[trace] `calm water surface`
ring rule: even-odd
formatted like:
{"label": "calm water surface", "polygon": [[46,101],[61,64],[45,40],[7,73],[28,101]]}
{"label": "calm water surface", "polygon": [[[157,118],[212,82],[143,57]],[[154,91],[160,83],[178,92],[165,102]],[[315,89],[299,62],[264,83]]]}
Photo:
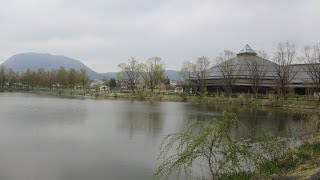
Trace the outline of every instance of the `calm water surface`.
{"label": "calm water surface", "polygon": [[[249,127],[262,126],[270,129],[274,132],[283,132],[289,136],[299,134],[298,128],[303,124],[304,113],[286,111],[279,109],[270,109],[266,108],[252,109],[244,107],[196,105],[185,103],[162,102],[158,103],[129,101],[82,99],[71,99],[29,94],[11,93],[0,93],[0,180],[84,180],[117,179],[151,179],[158,163],[157,158],[161,141],[165,135],[185,129],[190,123],[196,120],[209,120],[214,117],[221,118],[221,113],[225,110],[237,113],[241,122]],[[238,137],[248,136],[248,128],[244,128],[230,132]]]}

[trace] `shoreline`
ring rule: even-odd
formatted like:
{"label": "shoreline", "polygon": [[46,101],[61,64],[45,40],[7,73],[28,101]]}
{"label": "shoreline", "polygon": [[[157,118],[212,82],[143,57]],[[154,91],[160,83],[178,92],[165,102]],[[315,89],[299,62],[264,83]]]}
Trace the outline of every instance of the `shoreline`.
{"label": "shoreline", "polygon": [[275,179],[281,178],[294,179],[311,179],[311,177],[319,177],[320,173],[320,132],[318,131],[304,138],[303,143],[297,147],[292,149],[280,157],[275,159],[268,162],[269,166],[264,173],[263,171],[261,175],[269,174],[268,176]]}
{"label": "shoreline", "polygon": [[165,92],[157,92],[153,93],[147,92],[138,92],[134,93],[128,92],[85,92],[77,90],[65,89],[56,89],[52,90],[46,89],[25,89],[21,90],[13,89],[1,89],[0,93],[23,93],[38,94],[61,97],[72,98],[80,98],[101,99],[124,100],[142,101],[161,102],[183,102],[197,104],[225,104],[245,106],[252,107],[265,107],[276,108],[289,109],[312,110],[310,111],[319,109],[320,105],[320,101],[319,100],[307,98],[303,96],[297,96],[293,98],[289,98],[286,100],[274,97],[276,96],[260,98],[257,99],[252,97],[249,97],[245,94],[240,94],[235,97],[225,97],[221,96],[217,97],[213,96],[196,96],[181,94],[172,94]]}

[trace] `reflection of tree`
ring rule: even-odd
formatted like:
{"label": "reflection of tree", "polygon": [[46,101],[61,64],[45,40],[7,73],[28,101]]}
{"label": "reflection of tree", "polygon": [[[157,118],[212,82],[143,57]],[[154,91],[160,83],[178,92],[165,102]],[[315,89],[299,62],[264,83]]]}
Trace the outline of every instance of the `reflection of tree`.
{"label": "reflection of tree", "polygon": [[148,137],[153,137],[158,135],[163,127],[163,121],[161,105],[157,104],[147,104],[136,102],[129,102],[131,107],[124,111],[124,115],[120,117],[119,129],[127,131],[130,137],[132,137],[138,134],[142,134],[147,136]]}
{"label": "reflection of tree", "polygon": [[284,112],[280,112],[280,115],[277,117],[280,117],[279,121],[277,122],[279,122],[278,127],[278,132],[281,133],[285,131],[286,129],[286,121],[288,118],[288,114]]}
{"label": "reflection of tree", "polygon": [[184,121],[181,125],[181,130],[186,129],[189,125],[195,121],[207,121],[213,118],[221,119],[221,116],[224,111],[231,112],[237,114],[241,125],[238,129],[230,129],[228,130],[232,137],[236,137],[253,138],[261,133],[258,131],[262,129],[274,134],[291,135],[289,130],[299,125],[295,122],[299,119],[303,118],[303,112],[294,112],[282,109],[278,109],[265,107],[259,107],[231,105],[224,105],[220,104],[218,105],[190,105],[186,106],[186,111],[184,117],[183,116]]}
{"label": "reflection of tree", "polygon": [[184,106],[184,111],[182,119],[183,119],[182,123],[178,126],[180,126],[180,130],[185,130],[193,123],[197,121],[209,121],[213,119],[211,118],[215,118],[219,119],[223,116],[222,115],[218,109],[219,108],[218,106],[214,106],[203,104],[189,104]]}
{"label": "reflection of tree", "polygon": [[23,121],[23,123],[28,123],[30,126],[33,122],[38,125],[47,124],[48,126],[53,125],[57,125],[63,127],[72,127],[78,125],[83,125],[87,119],[88,113],[87,109],[82,102],[75,102],[67,100],[55,101],[54,99],[48,99],[45,105],[43,105],[44,101],[36,101],[40,104],[29,104],[24,107],[24,111],[19,113],[13,112],[11,114],[18,117],[15,119],[32,119],[32,121]]}
{"label": "reflection of tree", "polygon": [[[232,137],[242,138],[250,138],[254,139],[255,136],[259,135],[259,129],[263,129],[273,134],[277,134],[290,135],[292,129],[299,126],[298,119],[302,119],[303,115],[303,112],[290,111],[282,109],[263,107],[255,107],[232,105],[221,105],[187,104],[176,106],[168,106],[168,104],[156,103],[147,104],[144,102],[129,102],[128,108],[120,116],[120,120],[118,124],[119,129],[128,133],[131,138],[136,135],[140,135],[149,137],[153,137],[157,136],[163,132],[168,132],[184,130],[189,127],[190,124],[196,121],[202,121],[207,122],[211,120],[212,118],[221,119],[223,111],[235,113],[238,117],[241,125],[238,129],[228,129]],[[175,116],[167,115],[174,112]],[[293,133],[297,134],[299,133],[294,131]],[[166,129],[164,131],[164,124]],[[182,115],[177,115],[177,113]]]}

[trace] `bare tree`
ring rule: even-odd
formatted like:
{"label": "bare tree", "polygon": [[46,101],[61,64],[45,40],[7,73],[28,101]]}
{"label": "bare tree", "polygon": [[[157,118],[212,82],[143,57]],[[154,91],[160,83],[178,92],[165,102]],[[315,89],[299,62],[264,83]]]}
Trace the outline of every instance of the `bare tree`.
{"label": "bare tree", "polygon": [[151,90],[151,92],[153,92],[156,86],[164,79],[164,75],[165,67],[164,63],[162,62],[160,57],[152,57],[150,58],[149,58],[144,66],[144,71],[143,76],[144,80],[147,85]]}
{"label": "bare tree", "polygon": [[194,87],[195,83],[192,79],[192,77],[195,77],[196,64],[192,62],[188,61],[185,61],[182,66],[180,71],[179,72],[180,77],[183,79],[184,83],[183,85],[185,89],[183,90],[189,94],[191,90],[191,89],[193,85]]}
{"label": "bare tree", "polygon": [[189,87],[188,88],[189,91],[191,87],[197,87],[197,89],[192,89],[194,90],[199,94],[201,95],[202,94],[206,91],[205,84],[208,77],[210,65],[210,62],[208,58],[203,56],[197,59],[195,63],[191,62],[188,61],[184,63],[181,69],[180,74],[185,81],[185,86]]}
{"label": "bare tree", "polygon": [[257,51],[257,55],[262,58],[265,59],[269,59],[269,55],[266,51],[262,50],[258,50],[260,51]]}
{"label": "bare tree", "polygon": [[303,67],[305,72],[308,74],[311,79],[313,88],[314,88],[314,92],[316,93],[320,101],[320,43],[317,44],[312,47],[308,46],[307,45],[304,49],[304,59],[307,64]]}
{"label": "bare tree", "polygon": [[10,88],[15,87],[13,86],[17,83],[18,79],[18,75],[13,69],[4,67],[5,66],[0,66],[0,88]]}
{"label": "bare tree", "polygon": [[47,71],[45,72],[46,76],[45,74],[46,78],[46,86],[50,88],[50,91],[54,85],[57,81],[56,74],[57,74],[56,70],[49,70],[51,71]]}
{"label": "bare tree", "polygon": [[208,58],[203,56],[198,58],[195,64],[195,76],[197,83],[197,84],[199,87],[198,93],[202,94],[206,91],[205,84],[208,77],[209,70],[210,66],[210,62]]}
{"label": "bare tree", "polygon": [[17,82],[18,76],[16,72],[12,69],[11,68],[7,68],[6,71],[6,77],[8,78],[6,78],[8,85],[9,88],[13,88],[11,87]]}
{"label": "bare tree", "polygon": [[68,80],[68,73],[66,69],[62,66],[61,65],[57,71],[57,82],[59,83],[59,87],[65,88],[67,86]]}
{"label": "bare tree", "polygon": [[77,84],[77,80],[78,76],[77,72],[74,68],[70,68],[67,73],[67,81],[69,88],[74,89],[75,85]]}
{"label": "bare tree", "polygon": [[121,73],[128,79],[129,83],[129,87],[134,94],[136,88],[137,88],[139,78],[141,77],[143,70],[143,64],[139,63],[134,57],[131,57],[128,61],[128,63],[122,63],[117,66],[121,69]]}
{"label": "bare tree", "polygon": [[292,80],[296,75],[297,73],[297,69],[294,69],[292,66],[296,57],[296,49],[294,44],[292,44],[288,41],[284,42],[278,43],[278,47],[276,52],[274,58],[273,57],[275,63],[274,68],[276,75],[276,82],[278,87],[278,91],[283,97],[285,100],[287,97],[287,92],[290,84]]}
{"label": "bare tree", "polygon": [[259,59],[246,59],[246,63],[248,79],[250,83],[250,86],[255,95],[255,98],[259,97],[258,96],[259,91],[261,88],[264,76],[266,75],[266,67],[263,61],[259,61]]}
{"label": "bare tree", "polygon": [[220,74],[223,86],[224,89],[227,96],[233,95],[232,94],[232,86],[235,78],[236,72],[236,66],[234,58],[235,58],[235,54],[232,51],[228,50],[224,50],[224,51],[217,59],[218,65],[215,67],[217,67]]}

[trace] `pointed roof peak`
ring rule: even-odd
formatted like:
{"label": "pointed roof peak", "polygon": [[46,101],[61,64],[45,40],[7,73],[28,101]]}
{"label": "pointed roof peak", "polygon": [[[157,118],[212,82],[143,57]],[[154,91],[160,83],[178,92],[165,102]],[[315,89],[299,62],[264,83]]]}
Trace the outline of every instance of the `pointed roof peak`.
{"label": "pointed roof peak", "polygon": [[252,55],[256,56],[257,55],[255,51],[247,44],[246,45],[237,55],[239,56],[244,55]]}

